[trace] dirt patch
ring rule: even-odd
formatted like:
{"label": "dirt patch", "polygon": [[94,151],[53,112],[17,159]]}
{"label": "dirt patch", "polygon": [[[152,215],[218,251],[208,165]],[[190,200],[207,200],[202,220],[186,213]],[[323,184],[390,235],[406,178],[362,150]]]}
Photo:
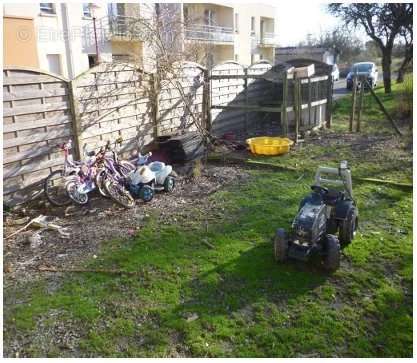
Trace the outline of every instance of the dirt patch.
{"label": "dirt patch", "polygon": [[28,204],[5,216],[3,230],[4,236],[9,236],[25,224],[15,225],[16,220],[26,217],[34,218],[41,214],[50,217],[56,224],[66,228],[70,233],[70,238],[63,238],[55,231],[46,230],[41,232],[41,242],[33,243],[28,239],[36,230],[30,227],[26,231],[4,240],[4,265],[5,279],[12,283],[14,279],[30,279],[37,275],[38,269],[43,266],[58,266],[62,268],[72,268],[81,264],[85,259],[92,258],[97,254],[101,243],[116,238],[125,238],[135,234],[146,224],[150,215],[156,215],[159,223],[179,223],[196,217],[195,212],[197,207],[203,214],[216,214],[216,203],[207,197],[226,185],[237,184],[247,180],[250,176],[243,169],[235,166],[220,166],[206,165],[201,170],[200,175],[189,177],[190,172],[185,171],[183,176],[178,176],[176,186],[173,193],[157,193],[151,203],[145,204],[141,201],[137,201],[135,208],[128,210],[121,208],[109,200],[92,193],[90,202],[88,206],[52,207],[42,199]]}

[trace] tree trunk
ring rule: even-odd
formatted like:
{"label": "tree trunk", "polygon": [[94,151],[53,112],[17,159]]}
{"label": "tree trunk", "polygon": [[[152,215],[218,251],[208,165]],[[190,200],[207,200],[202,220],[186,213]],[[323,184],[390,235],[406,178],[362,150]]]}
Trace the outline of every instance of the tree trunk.
{"label": "tree trunk", "polygon": [[383,78],[385,93],[391,93],[391,74],[392,50],[388,48],[389,49],[385,48],[386,49],[382,49],[382,62]]}
{"label": "tree trunk", "polygon": [[402,83],[404,80],[404,76],[406,68],[411,61],[412,61],[412,52],[410,52],[411,54],[406,54],[404,59],[399,69],[398,68],[397,83]]}

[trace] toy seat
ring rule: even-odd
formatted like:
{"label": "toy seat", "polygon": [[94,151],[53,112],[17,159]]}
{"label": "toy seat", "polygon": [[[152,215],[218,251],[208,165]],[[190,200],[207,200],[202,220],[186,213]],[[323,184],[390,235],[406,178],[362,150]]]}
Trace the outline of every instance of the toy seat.
{"label": "toy seat", "polygon": [[338,201],[343,199],[343,194],[341,191],[329,189],[328,192],[323,195],[323,200],[325,204],[334,206],[335,205],[336,205]]}

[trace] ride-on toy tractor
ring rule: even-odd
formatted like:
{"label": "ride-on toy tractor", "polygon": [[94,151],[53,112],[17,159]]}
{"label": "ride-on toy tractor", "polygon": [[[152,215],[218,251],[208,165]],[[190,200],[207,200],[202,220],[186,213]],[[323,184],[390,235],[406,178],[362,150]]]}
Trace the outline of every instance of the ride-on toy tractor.
{"label": "ride-on toy tractor", "polygon": [[[312,193],[303,199],[300,204],[298,213],[293,221],[291,230],[288,234],[282,227],[277,230],[274,240],[274,256],[276,260],[282,262],[289,258],[306,261],[315,254],[323,257],[323,265],[326,270],[333,271],[339,267],[340,263],[341,246],[345,246],[353,240],[358,224],[358,210],[353,197],[351,177],[351,173],[346,161],[341,161],[339,168],[318,167],[315,177],[315,183],[311,187]],[[328,189],[322,185],[331,185],[340,187],[336,189]]]}

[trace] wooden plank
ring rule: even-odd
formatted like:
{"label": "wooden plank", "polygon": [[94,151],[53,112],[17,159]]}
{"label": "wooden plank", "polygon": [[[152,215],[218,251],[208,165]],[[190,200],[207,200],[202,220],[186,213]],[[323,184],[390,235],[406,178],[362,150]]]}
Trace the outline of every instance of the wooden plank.
{"label": "wooden plank", "polygon": [[212,80],[218,80],[239,79],[262,79],[270,81],[278,82],[278,84],[280,80],[282,83],[282,76],[272,77],[265,75],[244,75],[246,74],[238,75],[225,74],[223,75],[211,75],[210,78]]}
{"label": "wooden plank", "polygon": [[371,93],[377,102],[381,109],[392,125],[396,132],[399,136],[402,136],[402,132],[401,131],[398,127],[396,123],[390,115],[384,106],[382,102],[378,97],[374,91],[372,87],[367,80],[364,81],[366,81]]}
{"label": "wooden plank", "polygon": [[235,109],[244,111],[246,110],[250,111],[269,112],[277,112],[277,113],[281,112],[281,107],[272,107],[264,106],[254,105],[236,104],[229,104],[227,105],[214,105],[213,104],[212,109]]}
{"label": "wooden plank", "polygon": [[287,110],[288,90],[288,85],[287,72],[285,72],[282,87],[283,87],[282,98],[281,117],[282,123],[282,127],[284,136],[288,136],[288,119]]}
{"label": "wooden plank", "polygon": [[46,112],[53,111],[65,110],[69,108],[68,102],[63,102],[52,103],[42,104],[38,104],[34,105],[17,107],[7,108],[3,108],[3,117],[14,116],[26,114]]}
{"label": "wooden plank", "polygon": [[37,142],[50,140],[58,138],[69,137],[73,134],[70,129],[65,129],[63,130],[52,130],[42,134],[36,134],[29,136],[23,137],[19,137],[12,139],[3,140],[3,147],[6,148],[34,143]]}
{"label": "wooden plank", "polygon": [[8,76],[3,78],[3,85],[22,85],[26,84],[47,83],[65,83],[64,81],[57,78],[51,77],[53,76],[44,75],[40,74],[42,75],[19,76]]}
{"label": "wooden plank", "polygon": [[[311,107],[313,107],[325,104],[327,103],[327,99],[323,99],[321,100],[315,101],[311,103]],[[287,108],[287,112],[291,113],[294,109],[294,106],[288,106]],[[307,109],[309,105],[306,103],[301,105],[301,110]]]}
{"label": "wooden plank", "polygon": [[3,178],[6,179],[8,178],[26,174],[60,165],[63,165],[64,161],[64,157],[58,158],[41,162],[29,162],[24,165],[18,165],[8,168],[6,165],[3,169]]}
{"label": "wooden plank", "polygon": [[327,75],[323,75],[325,76],[320,76],[308,78],[301,79],[301,83],[304,84],[308,84],[310,80],[310,83],[313,83],[326,80],[330,77]]}
{"label": "wooden plank", "polygon": [[327,97],[326,114],[325,112],[326,118],[326,126],[327,128],[331,128],[332,120],[332,112],[333,92],[333,80],[331,74],[331,70],[329,70],[329,73],[327,83]]}
{"label": "wooden plank", "polygon": [[31,129],[56,125],[60,125],[69,123],[73,120],[70,115],[63,115],[55,117],[42,119],[40,120],[36,120],[29,122],[18,122],[10,124],[5,124],[3,127],[3,132],[6,133],[11,132]]}
{"label": "wooden plank", "polygon": [[359,108],[358,111],[356,128],[356,132],[360,132],[361,126],[360,124],[361,120],[362,111],[363,105],[364,91],[364,87],[365,83],[362,81],[361,83],[360,90],[358,108]]}
{"label": "wooden plank", "polygon": [[55,89],[50,89],[28,90],[7,92],[3,92],[3,101],[15,101],[20,100],[40,98],[47,97],[64,96],[68,94],[67,88],[57,88]]}
{"label": "wooden plank", "polygon": [[352,90],[352,100],[350,117],[349,122],[349,129],[351,133],[353,130],[353,122],[355,113],[356,105],[357,84],[357,76],[354,76]]}
{"label": "wooden plank", "polygon": [[312,95],[311,90],[311,82],[309,77],[308,82],[308,126],[312,125],[311,124],[311,99]]}

